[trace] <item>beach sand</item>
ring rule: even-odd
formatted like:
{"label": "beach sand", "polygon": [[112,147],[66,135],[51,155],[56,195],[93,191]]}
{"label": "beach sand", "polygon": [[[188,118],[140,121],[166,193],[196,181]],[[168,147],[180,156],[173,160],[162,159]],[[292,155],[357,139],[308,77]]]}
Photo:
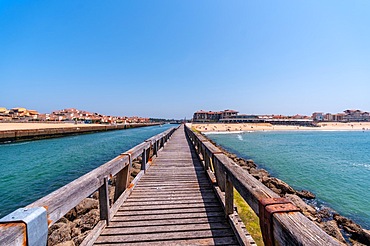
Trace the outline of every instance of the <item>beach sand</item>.
{"label": "beach sand", "polygon": [[359,131],[370,130],[370,122],[351,122],[347,123],[333,122],[328,122],[326,123],[319,123],[317,127],[310,127],[287,125],[274,125],[267,123],[231,123],[227,124],[223,123],[189,123],[189,127],[190,126],[197,130],[201,132],[229,132],[242,131],[289,131],[293,130],[298,131],[304,130],[333,131],[349,131],[354,130]]}
{"label": "beach sand", "polygon": [[59,128],[70,128],[77,127],[81,128],[84,127],[99,126],[103,126],[100,124],[84,124],[64,123],[0,123],[0,131],[11,130],[23,130],[40,129]]}

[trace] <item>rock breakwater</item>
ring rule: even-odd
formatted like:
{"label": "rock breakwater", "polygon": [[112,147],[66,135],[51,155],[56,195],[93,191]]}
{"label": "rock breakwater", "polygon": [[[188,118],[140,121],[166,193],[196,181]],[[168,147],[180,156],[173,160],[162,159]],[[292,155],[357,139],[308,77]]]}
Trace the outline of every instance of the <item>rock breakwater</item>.
{"label": "rock breakwater", "polygon": [[[48,246],[77,246],[81,244],[86,237],[100,220],[99,205],[99,194],[97,190],[89,197],[81,201],[76,207],[72,209],[59,220],[49,228],[48,235]],[[138,159],[133,160],[131,172],[130,183],[141,170],[141,157],[136,158]],[[113,203],[115,188],[115,177],[112,177],[109,182],[109,195],[110,205],[114,204]]]}
{"label": "rock breakwater", "polygon": [[362,227],[351,220],[340,215],[330,208],[317,208],[311,205],[316,197],[313,193],[307,190],[296,190],[283,181],[275,177],[272,177],[268,171],[259,167],[252,159],[247,160],[227,151],[224,148],[208,138],[207,139],[216,146],[227,156],[249,173],[255,178],[280,196],[285,198],[292,202],[295,206],[299,208],[306,217],[315,223],[327,233],[327,234],[348,245],[370,245],[370,235],[369,231],[362,228]]}

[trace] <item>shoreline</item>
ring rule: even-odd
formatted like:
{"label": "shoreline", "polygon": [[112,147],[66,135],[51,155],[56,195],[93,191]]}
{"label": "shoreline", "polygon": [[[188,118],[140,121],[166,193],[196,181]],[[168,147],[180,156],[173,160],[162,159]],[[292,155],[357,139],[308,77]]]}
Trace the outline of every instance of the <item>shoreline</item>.
{"label": "shoreline", "polygon": [[[362,227],[354,221],[343,216],[329,206],[316,206],[320,200],[311,192],[306,190],[297,190],[293,188],[288,184],[278,178],[271,176],[268,171],[259,167],[259,165],[252,160],[247,160],[239,156],[224,149],[221,145],[216,143],[207,137],[207,132],[201,132],[209,141],[216,146],[227,156],[251,175],[280,196],[286,198],[299,208],[300,208],[302,213],[327,233],[343,243],[350,245],[366,245],[370,244],[370,231],[367,229]],[[230,134],[234,132],[226,132]]]}
{"label": "shoreline", "polygon": [[62,137],[66,136],[84,134],[107,131],[117,130],[121,130],[131,128],[159,125],[159,123],[138,123],[115,125],[89,124],[59,123],[54,124],[44,123],[0,123],[0,143],[7,143],[11,142],[44,139]]}
{"label": "shoreline", "polygon": [[190,127],[200,132],[205,133],[224,133],[235,132],[233,133],[242,132],[270,131],[370,131],[370,122],[350,122],[346,123],[338,122],[322,122],[317,124],[317,127],[308,126],[286,125],[273,125],[269,123],[211,123],[190,123]]}

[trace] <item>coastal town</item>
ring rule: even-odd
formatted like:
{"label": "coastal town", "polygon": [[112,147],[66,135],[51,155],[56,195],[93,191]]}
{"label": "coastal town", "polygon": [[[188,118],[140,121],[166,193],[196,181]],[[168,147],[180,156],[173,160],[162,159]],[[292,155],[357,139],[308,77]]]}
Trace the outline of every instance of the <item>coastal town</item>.
{"label": "coastal town", "polygon": [[[303,125],[310,126],[320,122],[370,122],[370,112],[357,109],[345,110],[343,112],[334,114],[330,113],[314,112],[311,116],[298,114],[289,116],[278,114],[267,115],[241,114],[235,110],[227,109],[222,111],[208,111],[200,110],[195,112],[192,118],[192,122],[197,123],[270,123],[276,125]],[[82,123],[105,124],[140,123],[148,123],[156,120],[156,119],[134,116],[113,116],[71,108],[56,110],[50,113],[40,113],[36,110],[19,107],[8,109],[4,107],[0,107],[0,122],[77,122]],[[160,119],[164,121],[167,119]]]}
{"label": "coastal town", "polygon": [[292,116],[276,115],[261,115],[239,114],[239,111],[227,109],[222,111],[209,111],[199,110],[193,114],[193,122],[200,123],[212,122],[227,123],[267,123],[285,125],[312,125],[319,122],[366,122],[370,121],[370,113],[356,109],[352,110],[346,110],[341,113],[331,114],[333,113],[314,112],[311,116],[301,115],[297,114]]}
{"label": "coastal town", "polygon": [[0,122],[67,122],[103,124],[113,124],[136,123],[146,123],[150,122],[150,119],[136,116],[129,117],[125,116],[109,116],[94,112],[94,113],[83,110],[79,110],[74,108],[63,109],[54,111],[50,113],[40,113],[36,110],[27,109],[23,107],[19,107],[8,109],[4,107],[0,107]]}

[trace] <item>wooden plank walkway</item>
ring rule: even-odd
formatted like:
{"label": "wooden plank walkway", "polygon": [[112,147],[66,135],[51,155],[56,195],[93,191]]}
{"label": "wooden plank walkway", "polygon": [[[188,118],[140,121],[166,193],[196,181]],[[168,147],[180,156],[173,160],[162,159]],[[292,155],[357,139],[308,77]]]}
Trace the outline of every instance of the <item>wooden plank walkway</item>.
{"label": "wooden plank walkway", "polygon": [[154,160],[151,167],[139,182],[130,196],[98,238],[94,245],[115,245],[119,244],[132,245],[239,245],[233,231],[228,223],[221,205],[217,198],[201,164],[190,144],[187,140],[182,126],[175,132],[170,140]]}

